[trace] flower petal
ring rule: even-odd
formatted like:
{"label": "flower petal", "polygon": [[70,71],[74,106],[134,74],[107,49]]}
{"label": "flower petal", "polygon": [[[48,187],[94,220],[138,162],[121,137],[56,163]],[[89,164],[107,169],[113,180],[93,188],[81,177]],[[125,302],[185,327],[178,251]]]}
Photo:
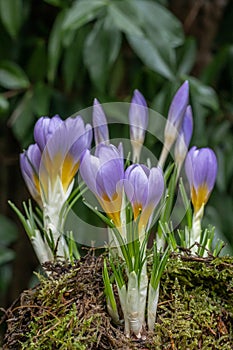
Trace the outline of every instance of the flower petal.
{"label": "flower petal", "polygon": [[105,114],[101,105],[97,99],[94,99],[93,110],[93,120],[94,132],[95,142],[96,146],[101,143],[108,143],[109,141],[109,135],[108,126]]}

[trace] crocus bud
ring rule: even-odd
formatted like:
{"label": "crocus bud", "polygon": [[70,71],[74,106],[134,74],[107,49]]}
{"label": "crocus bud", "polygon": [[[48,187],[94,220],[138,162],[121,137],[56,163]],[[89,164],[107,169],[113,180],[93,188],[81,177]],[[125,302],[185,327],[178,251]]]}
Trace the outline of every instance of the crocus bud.
{"label": "crocus bud", "polygon": [[109,144],[109,135],[108,126],[105,114],[101,105],[97,99],[95,97],[93,107],[93,119],[94,134],[95,142],[96,146],[101,143]]}
{"label": "crocus bud", "polygon": [[148,110],[146,102],[142,94],[137,90],[135,90],[134,93],[131,103],[129,111],[130,134],[130,136],[133,152],[133,162],[139,161],[142,146],[144,142],[145,137],[145,133],[148,125]]}
{"label": "crocus bud", "polygon": [[183,118],[188,104],[189,92],[189,86],[188,81],[185,81],[181,87],[178,90],[173,98],[168,112],[168,116],[164,132],[164,143],[161,155],[158,163],[161,168],[163,168],[168,154],[173,144],[177,138],[181,124],[182,124]]}

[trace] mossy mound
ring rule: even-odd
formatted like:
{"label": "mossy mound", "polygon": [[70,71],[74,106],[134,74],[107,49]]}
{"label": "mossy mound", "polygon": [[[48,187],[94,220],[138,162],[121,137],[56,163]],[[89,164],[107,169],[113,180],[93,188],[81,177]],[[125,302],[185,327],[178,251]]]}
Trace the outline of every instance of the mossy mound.
{"label": "mossy mound", "polygon": [[146,340],[127,339],[123,333],[123,327],[113,325],[106,311],[105,297],[103,291],[102,273],[103,257],[95,258],[91,253],[72,265],[64,263],[48,264],[44,267],[50,272],[50,278],[40,277],[40,285],[34,289],[22,293],[18,306],[13,306],[7,311],[8,321],[8,328],[3,349],[48,350],[62,349],[67,350],[76,349],[80,350],[99,349],[163,349],[170,350],[181,349],[185,350],[204,349],[215,349],[228,350],[233,349],[233,257],[215,258],[211,257],[203,258],[175,255],[171,256],[161,282],[161,288],[155,332],[147,335]]}

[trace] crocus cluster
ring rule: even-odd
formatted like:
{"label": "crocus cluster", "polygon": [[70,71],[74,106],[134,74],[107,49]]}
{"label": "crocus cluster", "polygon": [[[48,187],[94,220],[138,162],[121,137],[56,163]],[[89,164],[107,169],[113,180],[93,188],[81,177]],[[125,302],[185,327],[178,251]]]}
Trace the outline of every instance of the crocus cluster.
{"label": "crocus cluster", "polygon": [[[109,244],[109,261],[115,278],[125,324],[125,332],[127,336],[133,334],[140,339],[145,328],[147,313],[147,325],[150,331],[154,326],[159,295],[160,278],[168,258],[171,236],[165,237],[168,247],[166,251],[159,251],[155,241],[152,256],[153,263],[150,274],[147,267],[148,261],[147,246],[151,227],[158,231],[163,225],[168,227],[169,216],[181,168],[184,162],[190,189],[190,195],[193,208],[192,226],[186,248],[192,246],[196,241],[200,244],[201,230],[201,222],[205,206],[215,183],[217,172],[217,161],[214,152],[208,148],[198,149],[194,147],[188,152],[193,130],[193,121],[192,110],[189,104],[189,85],[186,80],[175,94],[170,106],[164,132],[164,143],[158,164],[146,165],[139,162],[148,124],[148,108],[144,97],[138,90],[134,91],[129,110],[130,137],[132,149],[132,159],[125,162],[124,150],[121,143],[117,146],[111,144],[106,115],[103,108],[96,98],[93,102],[93,128],[95,144],[94,152],[90,149],[92,140],[92,128],[90,124],[85,125],[81,117],[69,118],[64,121],[57,115],[51,118],[43,117],[38,120],[34,129],[34,142],[20,157],[21,170],[25,181],[32,196],[43,212],[43,235],[38,229],[34,230],[34,246],[37,251],[43,250],[39,257],[42,262],[52,257],[49,241],[52,237],[54,249],[52,253],[57,257],[69,257],[69,250],[63,234],[64,218],[64,208],[73,189],[75,176],[79,170],[83,181],[99,202],[99,209],[89,206],[95,212],[107,223],[114,245]],[[113,319],[119,321],[119,315],[106,263],[103,272],[108,309]],[[167,172],[164,180],[163,170],[166,165],[166,159],[174,144],[175,168],[174,177]],[[160,217],[157,210],[160,202],[161,213],[159,225],[155,218]],[[43,239],[46,232],[48,240]],[[146,313],[146,303],[149,307]],[[166,218],[167,222],[161,222]]]}

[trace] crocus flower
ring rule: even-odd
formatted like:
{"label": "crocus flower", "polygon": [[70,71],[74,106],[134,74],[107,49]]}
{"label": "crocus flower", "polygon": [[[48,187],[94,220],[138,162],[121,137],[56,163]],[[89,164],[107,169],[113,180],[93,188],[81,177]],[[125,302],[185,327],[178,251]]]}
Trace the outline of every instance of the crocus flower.
{"label": "crocus flower", "polygon": [[186,156],[193,130],[193,119],[191,106],[189,105],[186,109],[182,123],[177,139],[175,145],[175,151],[174,149],[175,157],[175,161],[179,169],[180,168]]}
{"label": "crocus flower", "polygon": [[67,199],[67,192],[70,192],[70,185],[78,169],[82,153],[90,146],[92,136],[90,124],[85,126],[81,117],[72,118],[62,121],[57,115],[52,118],[42,117],[36,122],[34,133],[36,144],[29,147],[20,157],[20,161],[22,173],[29,190],[34,198],[40,205],[44,199],[48,202],[55,185],[59,179],[60,188],[63,192],[63,200]]}
{"label": "crocus flower", "polygon": [[125,179],[124,186],[126,194],[132,206],[134,215],[135,222],[140,214],[139,223],[139,231],[141,234],[141,229],[145,232],[151,216],[154,210],[161,198],[164,190],[164,181],[162,172],[160,168],[154,167],[150,169],[143,165],[135,164],[128,167],[125,173]]}
{"label": "crocus flower", "polygon": [[83,156],[80,168],[80,173],[90,190],[94,193],[105,212],[118,228],[121,226],[121,221],[120,217],[122,202],[122,182],[124,178],[124,163],[121,151],[113,145],[106,145],[102,143],[97,147],[96,156],[91,155],[88,149]]}
{"label": "crocus flower", "polygon": [[217,160],[214,152],[209,148],[205,148],[197,149],[194,145],[189,152],[186,158],[185,167],[186,174],[189,182],[191,193],[191,198],[193,205],[194,209],[194,213],[196,213],[206,204],[208,200],[215,183],[217,174]]}
{"label": "crocus flower", "polygon": [[94,132],[95,142],[96,146],[101,143],[109,144],[109,134],[107,122],[105,114],[101,105],[97,99],[94,99],[93,110],[93,119],[92,117],[93,122]]}
{"label": "crocus flower", "polygon": [[139,161],[142,146],[144,142],[145,134],[148,124],[148,110],[146,102],[142,94],[137,90],[134,91],[134,92],[129,111],[130,134],[130,136],[133,152],[133,162]]}
{"label": "crocus flower", "polygon": [[44,227],[47,232],[52,232],[55,245],[57,249],[57,256],[68,257],[68,248],[65,239],[61,235],[64,222],[62,212],[65,203],[73,187],[74,177],[78,170],[81,158],[84,151],[90,146],[92,137],[92,132],[90,124],[85,126],[81,117],[69,118],[64,121],[61,120],[59,116],[54,116],[53,118],[43,117],[38,120],[35,126],[34,133],[36,144],[30,146],[20,157],[20,163],[23,176],[31,194],[43,210]]}
{"label": "crocus flower", "polygon": [[[43,152],[42,162],[40,170],[40,175],[43,180],[41,184],[46,186],[45,180],[48,179],[52,192],[58,178],[62,185],[64,193],[70,192],[70,185],[74,183],[72,181],[79,168],[81,156],[86,149],[90,147],[92,138],[92,132],[90,124],[85,125],[81,117],[77,116],[78,117],[66,119],[59,127],[57,127],[52,135],[48,140],[45,148]],[[45,171],[46,175],[46,179],[44,180],[43,172]]]}
{"label": "crocus flower", "polygon": [[177,138],[180,127],[182,123],[185,112],[188,104],[189,92],[189,85],[187,80],[182,85],[178,90],[173,98],[168,113],[167,121],[165,126],[164,137],[164,143],[162,152],[159,161],[159,165],[162,169],[165,162],[168,154],[173,144]]}

